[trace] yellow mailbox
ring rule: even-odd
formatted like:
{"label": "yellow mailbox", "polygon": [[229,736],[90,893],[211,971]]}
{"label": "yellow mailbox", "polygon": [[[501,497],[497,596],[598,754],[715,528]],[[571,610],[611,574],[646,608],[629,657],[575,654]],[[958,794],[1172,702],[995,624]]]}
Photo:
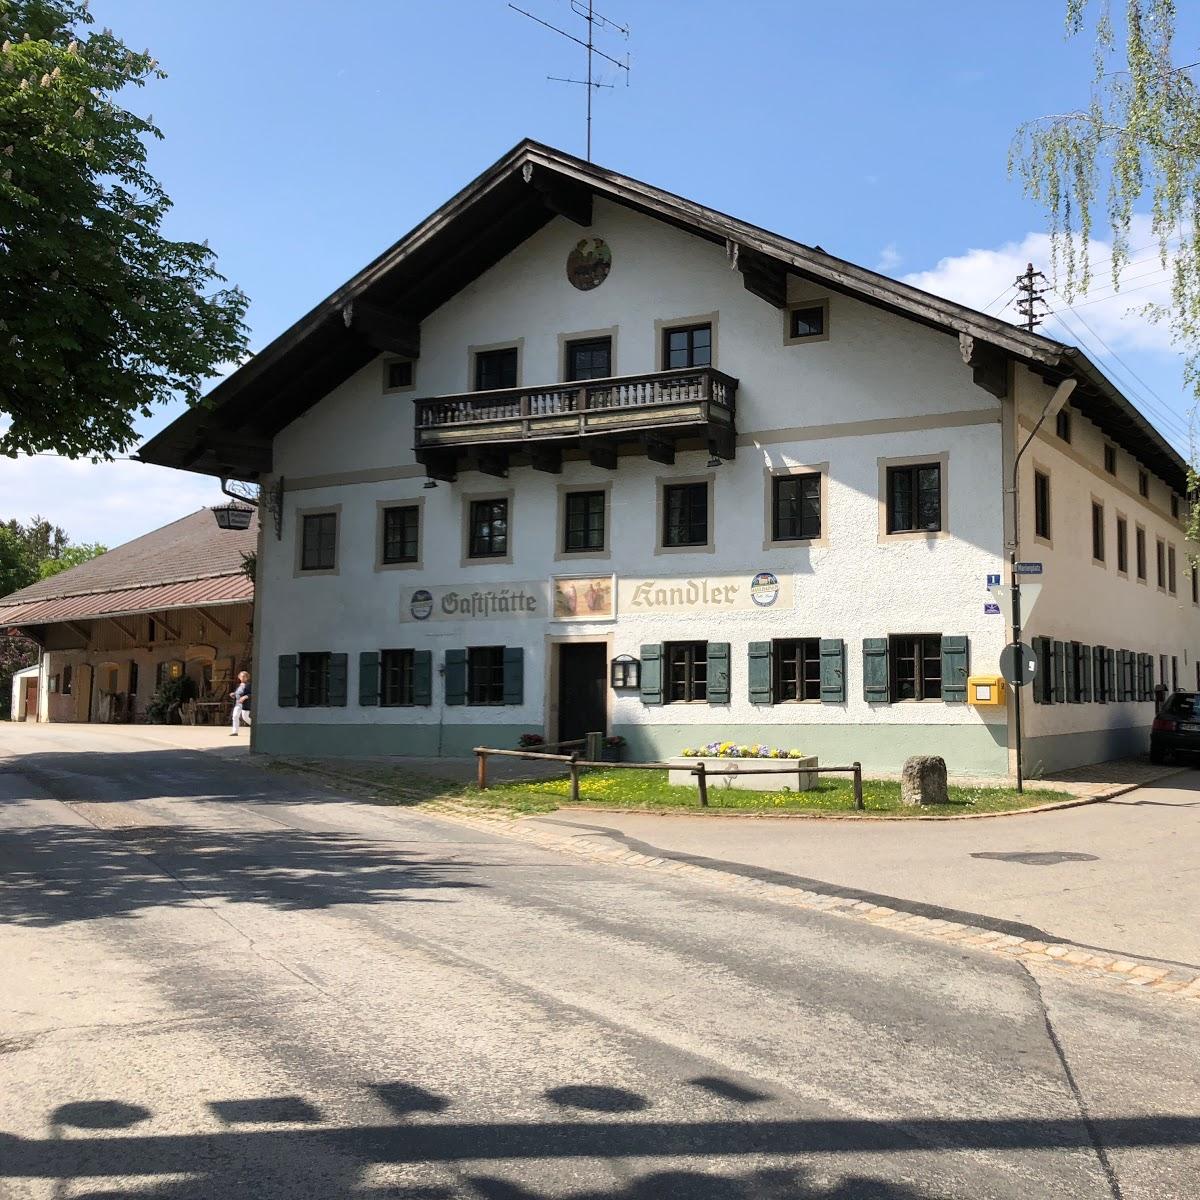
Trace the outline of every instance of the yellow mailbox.
{"label": "yellow mailbox", "polygon": [[998,706],[1005,703],[1005,683],[1000,675],[978,675],[967,678],[967,696],[969,704],[975,706]]}

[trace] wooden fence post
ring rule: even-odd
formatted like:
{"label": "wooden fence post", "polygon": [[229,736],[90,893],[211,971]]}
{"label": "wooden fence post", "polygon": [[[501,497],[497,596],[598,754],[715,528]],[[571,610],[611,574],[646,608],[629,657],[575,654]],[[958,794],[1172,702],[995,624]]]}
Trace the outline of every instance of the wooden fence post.
{"label": "wooden fence post", "polygon": [[861,762],[856,761],[852,763],[853,769],[853,781],[855,809],[860,811],[864,809]]}
{"label": "wooden fence post", "polygon": [[700,807],[708,807],[708,797],[706,773],[706,764],[702,759],[693,770],[697,778],[697,784]]}
{"label": "wooden fence post", "polygon": [[477,786],[478,790],[487,790],[488,785],[487,774],[487,754],[485,750],[476,749],[477,763]]}
{"label": "wooden fence post", "polygon": [[585,740],[585,759],[594,762],[602,761],[604,734],[600,732],[587,733]]}
{"label": "wooden fence post", "polygon": [[570,799],[572,804],[579,804],[580,800],[579,789],[579,769],[577,761],[578,755],[574,752],[570,758],[569,764],[570,780]]}

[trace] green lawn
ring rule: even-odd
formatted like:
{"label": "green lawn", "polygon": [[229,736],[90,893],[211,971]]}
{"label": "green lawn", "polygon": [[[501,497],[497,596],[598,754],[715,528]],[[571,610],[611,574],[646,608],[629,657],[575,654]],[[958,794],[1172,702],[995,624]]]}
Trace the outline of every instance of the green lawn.
{"label": "green lawn", "polygon": [[[1072,798],[1069,793],[1045,789],[1028,789],[1020,796],[1014,789],[993,787],[950,787],[950,804],[912,808],[901,805],[899,781],[863,780],[865,810],[870,813],[886,813],[902,816],[939,815],[1008,811]],[[651,809],[698,809],[697,790],[692,786],[670,786],[663,771],[644,770],[597,770],[581,775],[580,803],[608,808]],[[811,791],[754,792],[709,784],[709,809],[780,812],[854,812],[852,782],[848,776],[825,776]],[[499,783],[483,792],[470,787],[463,796],[471,802],[488,807],[502,807],[524,812],[550,811],[570,803],[569,783],[566,778]]]}

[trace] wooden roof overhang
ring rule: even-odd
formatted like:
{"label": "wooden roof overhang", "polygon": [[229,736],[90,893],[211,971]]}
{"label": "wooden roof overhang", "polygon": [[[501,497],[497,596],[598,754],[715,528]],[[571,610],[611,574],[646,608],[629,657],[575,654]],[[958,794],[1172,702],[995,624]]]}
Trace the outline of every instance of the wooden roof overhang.
{"label": "wooden roof overhang", "polygon": [[789,273],[951,335],[975,350],[976,380],[1002,395],[1001,367],[1010,358],[1026,364],[1049,381],[1073,376],[1080,382],[1071,403],[1180,493],[1186,491],[1187,463],[1082,351],[902,283],[673,194],[526,139],[209,393],[203,405],[187,412],[142,447],[137,456],[144,461],[233,478],[256,479],[270,472],[273,436],[382,351],[419,357],[421,321],[558,214],[588,227],[596,195],[723,246],[747,289],[778,308],[785,305]]}

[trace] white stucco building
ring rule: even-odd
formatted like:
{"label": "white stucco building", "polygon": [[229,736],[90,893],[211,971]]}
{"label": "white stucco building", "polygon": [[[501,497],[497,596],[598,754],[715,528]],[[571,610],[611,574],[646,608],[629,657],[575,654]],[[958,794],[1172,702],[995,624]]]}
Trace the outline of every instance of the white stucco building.
{"label": "white stucco building", "polygon": [[[1043,591],[1028,624],[1051,684],[1025,694],[1026,765],[1034,772],[1145,749],[1152,714],[1145,664],[1186,686],[1200,677],[1200,607],[1184,534],[1186,463],[1083,353],[537,144],[525,141],[217,388],[210,408],[186,414],[141,450],[143,460],[260,482],[274,519],[263,519],[258,553],[255,747],[270,752],[451,754],[537,732],[552,741],[595,729],[627,738],[631,757],[659,757],[708,740],[758,741],[891,770],[912,752],[942,753],[954,771],[1001,775],[1011,769],[1011,707],[968,704],[968,675],[996,675],[1008,617],[990,612],[989,576],[1007,580],[1013,511],[1005,489],[1015,455],[1060,381],[1077,381],[1065,418],[1042,428],[1021,461],[1019,556],[1044,562]],[[627,670],[639,673],[638,686],[613,686]]]}

